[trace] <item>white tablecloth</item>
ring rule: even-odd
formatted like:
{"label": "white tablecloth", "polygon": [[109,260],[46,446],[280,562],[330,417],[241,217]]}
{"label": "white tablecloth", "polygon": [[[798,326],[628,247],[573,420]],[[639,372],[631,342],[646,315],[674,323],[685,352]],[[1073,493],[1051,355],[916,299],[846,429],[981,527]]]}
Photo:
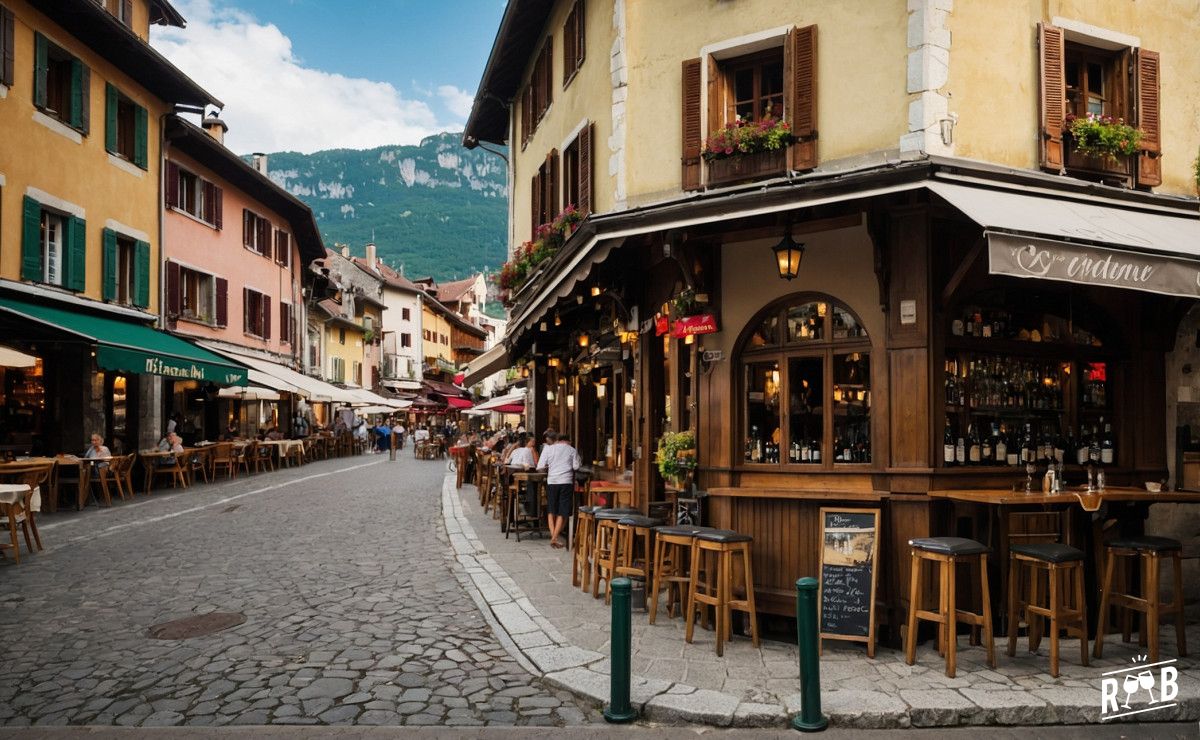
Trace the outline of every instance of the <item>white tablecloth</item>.
{"label": "white tablecloth", "polygon": [[[0,484],[0,503],[10,504],[15,503],[22,498],[25,493],[29,490],[27,485],[23,484]],[[40,487],[34,489],[33,495],[31,501],[31,507],[34,512],[40,512]]]}

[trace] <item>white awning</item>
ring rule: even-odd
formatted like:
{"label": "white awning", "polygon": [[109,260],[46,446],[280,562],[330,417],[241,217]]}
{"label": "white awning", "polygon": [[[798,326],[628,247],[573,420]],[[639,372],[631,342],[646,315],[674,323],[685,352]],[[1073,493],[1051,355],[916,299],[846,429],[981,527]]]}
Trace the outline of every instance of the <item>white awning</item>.
{"label": "white awning", "polygon": [[423,384],[418,380],[400,380],[384,379],[381,382],[384,387],[395,390],[416,391],[421,390]]}
{"label": "white awning", "polygon": [[511,362],[507,348],[502,342],[497,344],[468,363],[462,382],[463,387],[469,387],[498,371],[505,369],[510,366]]}
{"label": "white awning", "polygon": [[251,384],[247,386],[238,386],[222,387],[218,392],[218,397],[254,401],[278,401],[281,397],[277,391],[267,388]]}
{"label": "white awning", "polygon": [[365,388],[355,388],[349,389],[356,399],[352,405],[381,406],[391,408],[399,408],[395,400],[383,397]]}
{"label": "white awning", "polygon": [[526,400],[526,393],[525,388],[517,391],[513,391],[505,395],[490,399],[477,405],[474,410],[479,411],[487,411],[511,404],[522,403]]}
{"label": "white awning", "polygon": [[22,368],[35,367],[37,358],[33,356],[8,347],[0,346],[0,367]]}
{"label": "white awning", "polygon": [[295,393],[304,397],[313,402],[329,402],[351,404],[359,401],[352,391],[340,388],[318,379],[307,376],[283,365],[233,351],[221,345],[203,341],[196,342],[206,348],[249,366],[251,374],[249,378],[251,382],[275,389]]}

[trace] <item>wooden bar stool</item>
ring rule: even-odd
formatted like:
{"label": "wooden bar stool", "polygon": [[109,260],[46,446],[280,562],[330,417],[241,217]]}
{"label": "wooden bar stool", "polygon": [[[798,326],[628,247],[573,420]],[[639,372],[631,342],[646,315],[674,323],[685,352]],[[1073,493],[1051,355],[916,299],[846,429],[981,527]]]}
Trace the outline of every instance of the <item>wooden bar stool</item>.
{"label": "wooden bar stool", "polygon": [[[1094,657],[1101,658],[1109,608],[1113,606],[1125,609],[1124,617],[1132,610],[1143,614],[1142,627],[1139,631],[1141,644],[1149,647],[1150,662],[1159,661],[1159,620],[1163,613],[1175,615],[1177,648],[1179,657],[1187,656],[1182,587],[1181,558],[1182,545],[1178,540],[1155,536],[1140,536],[1114,540],[1107,544],[1098,625],[1094,646]],[[1142,596],[1116,591],[1113,587],[1113,576],[1118,558],[1135,558],[1142,571]],[[1167,604],[1161,604],[1159,591],[1161,559],[1171,558],[1173,566],[1173,601]],[[1129,641],[1128,621],[1124,621],[1124,640]],[[1132,583],[1133,578],[1127,578],[1126,583]]]}
{"label": "wooden bar stool", "polygon": [[588,506],[581,506],[577,511],[577,525],[574,542],[572,561],[572,585],[586,592],[590,586],[591,578],[591,558],[594,547],[595,535],[595,519],[594,512],[596,507]]}
{"label": "wooden bar stool", "polygon": [[641,579],[647,589],[651,584],[654,528],[663,524],[662,520],[637,514],[626,516],[618,521],[617,536],[620,555],[615,567],[615,577],[624,576]]}
{"label": "wooden bar stool", "polygon": [[[1056,543],[1011,544],[1008,580],[1008,635],[1007,654],[1014,657],[1020,617],[1024,616],[1028,629],[1029,652],[1036,652],[1041,639],[1043,619],[1049,619],[1050,653],[1050,675],[1057,678],[1059,674],[1059,630],[1079,637],[1082,665],[1088,666],[1087,608],[1084,593],[1084,551],[1067,545]],[[1047,577],[1046,606],[1042,605],[1040,580],[1043,571]],[[1028,575],[1027,591],[1022,591],[1019,586],[1023,572]],[[1067,598],[1073,592],[1073,598]]]}
{"label": "wooden bar stool", "polygon": [[[911,554],[911,587],[905,644],[906,664],[915,664],[916,638],[918,620],[930,621],[939,624],[939,653],[946,655],[946,676],[955,678],[957,658],[957,626],[960,621],[982,627],[989,667],[995,668],[994,638],[992,630],[991,611],[987,574],[987,561],[988,547],[974,540],[955,537],[935,537],[910,540]],[[956,567],[959,563],[978,564],[983,607],[979,613],[958,609],[955,581]],[[924,559],[940,564],[939,591],[939,605],[936,611],[920,609],[921,585],[921,563]]]}
{"label": "wooden bar stool", "polygon": [[667,525],[655,527],[653,568],[653,582],[648,594],[649,624],[655,624],[658,605],[658,597],[665,586],[667,593],[666,605],[668,616],[673,618],[676,614],[675,606],[679,606],[678,613],[682,614],[686,607],[689,590],[690,572],[687,561],[694,543],[696,533],[707,528],[685,525]]}
{"label": "wooden bar stool", "polygon": [[[715,613],[716,652],[718,657],[723,656],[724,642],[732,638],[731,613],[734,609],[748,613],[752,640],[755,647],[759,646],[751,557],[752,536],[728,530],[703,530],[694,534],[691,557],[685,640],[692,643],[696,606],[713,605]],[[740,557],[742,565],[742,576],[745,595],[744,599],[734,599],[732,571],[735,557]],[[700,573],[702,569],[715,575],[715,587],[701,588]],[[702,568],[702,563],[707,559],[713,562],[709,567]]]}
{"label": "wooden bar stool", "polygon": [[592,555],[591,576],[591,590],[594,598],[599,598],[599,585],[601,580],[606,581],[606,604],[610,598],[608,585],[611,581],[620,554],[618,532],[618,522],[623,518],[641,513],[636,509],[613,509],[602,508],[594,510],[595,528],[595,536]]}

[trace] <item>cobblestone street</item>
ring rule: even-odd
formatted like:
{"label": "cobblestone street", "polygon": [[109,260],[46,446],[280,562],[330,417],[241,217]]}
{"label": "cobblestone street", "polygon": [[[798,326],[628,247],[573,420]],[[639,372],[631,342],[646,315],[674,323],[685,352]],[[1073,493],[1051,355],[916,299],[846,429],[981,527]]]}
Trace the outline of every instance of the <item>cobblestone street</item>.
{"label": "cobblestone street", "polygon": [[[277,473],[138,499],[106,510],[42,516],[44,552],[23,558],[20,566],[0,561],[0,628],[7,637],[0,661],[0,724],[199,725],[249,724],[478,725],[568,725],[597,721],[599,714],[565,693],[542,685],[509,656],[461,585],[440,524],[440,492],[445,463],[416,461],[406,454],[396,463],[372,456],[321,462]],[[212,635],[180,641],[148,637],[151,626],[206,612],[242,613],[245,622]]]}

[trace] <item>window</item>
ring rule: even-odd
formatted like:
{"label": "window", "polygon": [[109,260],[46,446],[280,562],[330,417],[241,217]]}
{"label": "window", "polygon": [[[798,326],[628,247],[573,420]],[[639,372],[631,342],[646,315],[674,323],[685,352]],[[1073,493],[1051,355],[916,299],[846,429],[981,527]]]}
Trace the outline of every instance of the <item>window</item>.
{"label": "window", "polygon": [[531,239],[536,239],[539,226],[550,223],[558,213],[558,207],[557,198],[559,186],[558,179],[558,166],[559,162],[557,150],[552,150],[539,168],[537,174],[533,176],[531,184]]}
{"label": "window", "polygon": [[245,247],[262,255],[268,257],[272,255],[271,238],[271,223],[264,218],[248,210],[243,210],[243,242]]}
{"label": "window", "polygon": [[275,234],[275,259],[276,263],[287,268],[290,264],[291,248],[290,233],[278,229]]}
{"label": "window", "polygon": [[352,382],[358,385],[362,386],[362,365],[360,362],[351,360]]}
{"label": "window", "polygon": [[244,329],[245,333],[265,339],[270,339],[271,311],[269,297],[252,289],[244,288],[243,293],[244,297],[243,306]]}
{"label": "window", "polygon": [[449,344],[448,338],[446,335],[442,334],[441,336],[440,334],[440,344],[447,345]]}
{"label": "window", "polygon": [[1067,115],[1082,116],[1089,114],[1128,118],[1127,99],[1116,94],[1119,83],[1121,53],[1092,49],[1078,44],[1068,43],[1065,49],[1065,74]]}
{"label": "window", "polygon": [[136,271],[136,262],[135,258],[136,244],[135,240],[122,236],[116,236],[116,258],[115,262],[116,274],[116,283],[115,298],[116,302],[127,305],[134,303],[134,286]]}
{"label": "window", "polygon": [[44,207],[33,198],[26,196],[23,202],[23,213],[21,259],[21,278],[28,281],[60,286],[73,291],[85,290],[86,264],[86,225],[83,219]]}
{"label": "window", "polygon": [[538,124],[551,105],[553,92],[552,75],[553,54],[552,56],[553,38],[548,36],[535,63],[522,97],[522,132],[521,136],[523,149],[536,130]]}
{"label": "window", "polygon": [[565,89],[574,77],[585,58],[585,15],[584,0],[577,0],[568,15],[563,30],[563,59],[564,63],[563,86]]}
{"label": "window", "polygon": [[213,276],[202,272],[187,268],[180,268],[180,315],[186,318],[208,324],[216,324],[215,299],[215,282]]}
{"label": "window", "polygon": [[345,345],[346,341],[346,332],[344,328],[339,328],[338,333],[338,340],[340,345]]}
{"label": "window", "polygon": [[113,85],[106,83],[106,150],[110,153],[128,160],[145,170],[148,165],[148,111],[123,94]]}
{"label": "window", "polygon": [[89,130],[90,70],[81,61],[64,50],[50,42],[41,33],[35,33],[34,94],[34,105],[47,115],[85,134]]}
{"label": "window", "polygon": [[345,359],[337,357],[330,357],[330,380],[334,382],[344,383],[346,375],[345,370]]}
{"label": "window", "polygon": [[169,161],[166,164],[166,199],[168,207],[176,208],[220,230],[223,225],[223,191],[220,187],[181,167],[177,163]]}
{"label": "window", "polygon": [[12,87],[13,83],[15,50],[14,41],[15,19],[13,13],[7,8],[0,5],[0,85]]}
{"label": "window", "polygon": [[407,333],[403,333],[400,335],[401,343],[401,347],[408,348],[412,346],[412,341],[411,334]]}
{"label": "window", "polygon": [[115,17],[126,26],[132,27],[133,19],[133,0],[97,0],[97,3]]}
{"label": "window", "polygon": [[402,308],[401,312],[402,316],[402,320],[407,321],[411,320],[411,313],[409,308]]}
{"label": "window", "polygon": [[589,122],[582,128],[577,136],[564,150],[562,156],[563,188],[563,198],[564,208],[573,205],[583,215],[590,214],[592,185],[592,152],[593,124]]}
{"label": "window", "polygon": [[63,265],[67,225],[65,217],[43,210],[41,221],[41,252],[42,256],[41,265],[41,282],[53,285],[63,285],[65,269]]}
{"label": "window", "polygon": [[872,462],[870,421],[871,385],[870,342],[862,325],[849,310],[825,296],[803,296],[775,304],[757,318],[740,351],[743,446],[741,458],[745,463],[829,468],[836,465]]}

